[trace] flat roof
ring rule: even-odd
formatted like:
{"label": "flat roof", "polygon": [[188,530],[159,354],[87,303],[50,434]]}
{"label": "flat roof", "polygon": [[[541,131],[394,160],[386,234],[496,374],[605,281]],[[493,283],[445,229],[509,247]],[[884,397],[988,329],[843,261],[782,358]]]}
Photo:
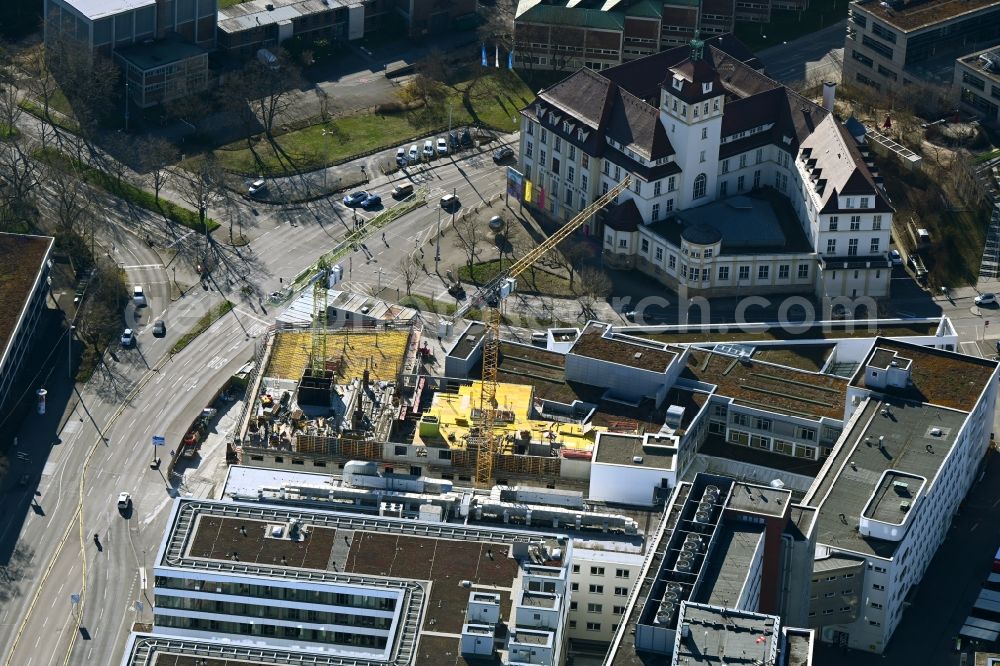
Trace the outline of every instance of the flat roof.
{"label": "flat roof", "polygon": [[783,327],[777,323],[749,324],[734,328],[732,324],[701,327],[686,326],[668,327],[615,327],[631,336],[671,343],[736,342],[760,340],[799,340],[857,338],[916,336],[934,336],[942,322],[939,318],[931,320],[879,320],[833,321],[820,322],[807,328]]}
{"label": "flat roof", "polygon": [[673,663],[682,665],[703,664],[717,665],[726,662],[726,657],[737,657],[738,661],[732,663],[771,663],[771,653],[778,638],[779,621],[777,617],[699,604],[683,602],[678,626],[689,626],[689,633],[680,640],[679,650],[673,656]]}
{"label": "flat roof", "polygon": [[865,566],[865,560],[858,558],[852,558],[834,555],[829,557],[814,560],[813,569],[813,573],[818,573],[828,571],[835,571]]}
{"label": "flat roof", "polygon": [[247,517],[207,516],[197,517],[188,551],[188,557],[234,563],[232,556],[236,554],[238,562],[432,582],[425,607],[423,630],[460,633],[470,590],[457,584],[460,580],[470,580],[475,585],[485,585],[501,596],[502,616],[509,615],[514,580],[518,575],[519,563],[510,557],[510,544],[459,540],[438,536],[412,536],[355,529],[349,530],[313,526],[307,537],[298,542],[267,537],[267,527],[275,522]]}
{"label": "flat roof", "polygon": [[688,355],[686,367],[680,376],[717,386],[717,395],[731,398],[738,404],[766,411],[772,411],[817,420],[823,417],[842,420],[848,382],[843,378],[805,371],[750,359],[743,359],[713,351],[692,349]]}
{"label": "flat roof", "polygon": [[[816,542],[853,552],[887,558],[892,557],[899,543],[861,535],[857,529],[862,512],[877,488],[884,472],[890,469],[927,478],[932,484],[968,414],[931,405],[897,401],[886,403],[876,400],[869,400],[852,428],[842,435],[841,443],[808,493],[805,503],[819,508]],[[881,411],[887,404],[892,418],[882,415]],[[943,434],[937,436],[930,434],[933,428],[940,428]],[[883,449],[879,448],[879,437],[883,437]]]}
{"label": "flat roof", "polygon": [[764,525],[733,521],[723,523],[717,532],[715,545],[710,558],[701,576],[703,582],[694,601],[725,607],[736,607],[752,566],[753,558],[759,547],[764,535]]}
{"label": "flat roof", "polygon": [[865,387],[865,366],[881,367],[886,358],[893,354],[899,358],[911,361],[909,368],[912,385],[905,388],[875,388],[871,390],[897,397],[965,411],[972,410],[997,367],[997,361],[877,337],[866,361],[861,364],[851,381],[852,386]]}
{"label": "flat roof", "polygon": [[758,466],[780,470],[808,477],[815,477],[821,469],[825,460],[812,460],[730,443],[725,440],[724,436],[709,433],[698,452],[707,456],[708,467],[702,471],[724,475],[731,471],[730,461],[743,462]]}
{"label": "flat roof", "polygon": [[0,233],[0,367],[3,367],[8,351],[24,312],[33,295],[36,284],[43,270],[54,240],[50,237],[4,233]]}
{"label": "flat roof", "polygon": [[[595,445],[594,462],[608,464],[624,465],[656,469],[673,470],[676,466],[676,450],[666,448],[672,444],[672,440],[663,438],[663,445],[644,446],[642,436],[635,436],[601,432]],[[634,459],[638,457],[642,460],[638,462]]]}
{"label": "flat roof", "polygon": [[776,517],[784,516],[791,502],[792,492],[788,489],[738,482],[734,486],[727,507],[738,511]]}
{"label": "flat roof", "polygon": [[[996,83],[1000,83],[1000,46],[992,46],[992,47],[963,56],[958,59],[963,65],[973,70],[978,74]],[[987,60],[992,64],[987,66]]]}
{"label": "flat roof", "polygon": [[876,489],[874,497],[863,513],[864,517],[883,523],[899,525],[903,523],[908,511],[904,507],[909,507],[923,489],[925,482],[923,478],[911,474],[889,471],[883,477]]}
{"label": "flat roof", "polygon": [[198,56],[207,56],[207,50],[191,43],[169,40],[159,40],[149,44],[138,44],[115,50],[117,55],[140,69],[145,70],[167,65]]}
{"label": "flat roof", "polygon": [[[323,12],[332,11],[337,8],[357,4],[340,0],[329,0],[328,4],[320,0],[250,0],[218,10],[218,29],[228,33],[232,33],[290,20]],[[268,9],[269,4],[273,9]]]}
{"label": "flat roof", "polygon": [[470,354],[477,344],[480,344],[485,331],[485,324],[474,322],[468,326],[454,346],[450,351],[449,355],[462,359],[468,358]]}
{"label": "flat roof", "polygon": [[133,10],[156,5],[156,0],[63,0],[64,2],[90,20],[95,20]]}
{"label": "flat roof", "polygon": [[811,372],[818,372],[823,369],[831,353],[837,346],[833,343],[773,345],[755,347],[751,355],[753,359],[799,369]]}
{"label": "flat roof", "polygon": [[581,356],[598,359],[652,372],[663,373],[678,355],[677,351],[667,349],[665,345],[637,339],[633,339],[614,333],[610,325],[592,322],[587,325],[569,352]]}
{"label": "flat roof", "polygon": [[681,245],[683,230],[700,225],[711,227],[721,235],[721,252],[725,255],[753,254],[768,249],[782,253],[806,253],[811,251],[811,245],[789,200],[781,194],[767,190],[759,190],[749,194],[740,194],[676,213],[664,220],[647,225],[651,231],[677,247]]}
{"label": "flat roof", "polygon": [[911,32],[965,15],[992,9],[1000,12],[1000,7],[995,0],[927,0],[923,1],[883,3],[877,0],[867,0],[860,2],[852,2],[852,7],[856,5],[880,20],[904,32]]}

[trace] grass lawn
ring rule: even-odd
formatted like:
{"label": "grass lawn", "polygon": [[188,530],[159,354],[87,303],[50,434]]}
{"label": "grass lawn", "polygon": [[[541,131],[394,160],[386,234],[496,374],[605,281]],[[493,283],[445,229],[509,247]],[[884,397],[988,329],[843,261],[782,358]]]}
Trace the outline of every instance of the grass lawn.
{"label": "grass lawn", "polygon": [[[71,133],[77,134],[81,131],[79,125],[73,120],[69,118],[65,118],[61,115],[51,113],[49,118],[45,118],[44,107],[26,98],[21,100],[18,104],[23,110],[40,119]],[[51,109],[56,110],[54,105]]]}
{"label": "grass lawn", "polygon": [[1000,148],[998,148],[993,150],[976,155],[972,159],[973,163],[977,164],[981,164],[990,161],[990,160],[1000,156]]}
{"label": "grass lawn", "polygon": [[[548,296],[573,297],[575,296],[569,285],[569,280],[565,277],[552,273],[540,268],[535,267],[517,277],[517,291]],[[464,281],[479,285],[487,282],[498,274],[500,269],[500,262],[495,260],[473,264],[471,269],[467,264],[458,267],[458,277]]]}
{"label": "grass lawn", "polygon": [[234,171],[272,176],[298,169],[308,170],[342,162],[357,154],[401,144],[414,137],[447,128],[450,105],[453,127],[477,123],[506,131],[513,131],[518,125],[511,119],[517,117],[517,111],[529,102],[533,96],[530,89],[516,74],[507,70],[495,70],[475,81],[463,81],[443,88],[443,94],[427,106],[416,110],[389,114],[360,114],[334,119],[275,137],[282,155],[265,141],[255,136],[253,150],[249,149],[247,141],[238,141],[214,152],[221,166]]}
{"label": "grass lawn", "polygon": [[7,123],[0,122],[0,139],[4,139],[9,138],[16,136],[18,132],[16,128],[6,124]]}
{"label": "grass lawn", "polygon": [[242,0],[218,0],[218,9],[222,9],[236,5],[244,1]]}
{"label": "grass lawn", "polygon": [[808,9],[802,12],[783,10],[772,10],[770,23],[766,24],[743,22],[737,23],[735,32],[736,36],[754,51],[780,44],[784,41],[790,41],[828,26],[847,16],[847,0],[811,0]]}

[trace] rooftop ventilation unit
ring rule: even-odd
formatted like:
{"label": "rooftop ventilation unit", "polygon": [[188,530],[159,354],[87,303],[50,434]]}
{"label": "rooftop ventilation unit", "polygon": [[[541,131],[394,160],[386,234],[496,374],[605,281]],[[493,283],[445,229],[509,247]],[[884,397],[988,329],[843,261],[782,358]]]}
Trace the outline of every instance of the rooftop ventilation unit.
{"label": "rooftop ventilation unit", "polygon": [[675,566],[675,570],[682,573],[689,573],[692,571],[694,564],[694,559],[692,554],[682,552],[677,561]]}
{"label": "rooftop ventilation unit", "polygon": [[696,513],[694,518],[695,522],[704,523],[708,523],[711,517],[711,512],[707,510],[700,510],[696,512]]}
{"label": "rooftop ventilation unit", "polygon": [[909,511],[909,510],[911,506],[911,502],[909,500],[905,500],[900,502],[900,511],[905,512]]}
{"label": "rooftop ventilation unit", "polygon": [[705,488],[704,497],[714,503],[718,501],[720,494],[720,489],[716,486],[710,485]]}
{"label": "rooftop ventilation unit", "polygon": [[674,613],[675,605],[664,601],[658,607],[655,619],[655,624],[666,624],[670,622]]}

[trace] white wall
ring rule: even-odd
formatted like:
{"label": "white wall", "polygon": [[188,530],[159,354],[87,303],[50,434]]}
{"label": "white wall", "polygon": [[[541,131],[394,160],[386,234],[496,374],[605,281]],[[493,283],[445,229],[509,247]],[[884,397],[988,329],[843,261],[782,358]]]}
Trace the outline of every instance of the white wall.
{"label": "white wall", "polygon": [[597,500],[643,506],[653,506],[653,494],[655,488],[660,487],[662,480],[666,478],[671,488],[677,484],[676,470],[669,470],[646,467],[592,462],[588,496],[593,500]]}

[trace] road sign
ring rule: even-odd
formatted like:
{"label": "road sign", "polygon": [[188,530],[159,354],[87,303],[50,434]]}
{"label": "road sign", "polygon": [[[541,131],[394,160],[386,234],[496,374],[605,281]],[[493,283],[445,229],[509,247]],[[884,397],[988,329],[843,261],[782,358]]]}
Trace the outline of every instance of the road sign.
{"label": "road sign", "polygon": [[152,436],[152,442],[153,446],[161,446],[165,445],[165,437],[161,436]]}
{"label": "road sign", "polygon": [[80,603],[80,595],[75,593],[74,593],[70,595],[70,599],[71,603],[75,605]]}
{"label": "road sign", "polygon": [[134,604],[134,608],[137,613],[142,613],[144,606],[142,601],[135,601]]}

